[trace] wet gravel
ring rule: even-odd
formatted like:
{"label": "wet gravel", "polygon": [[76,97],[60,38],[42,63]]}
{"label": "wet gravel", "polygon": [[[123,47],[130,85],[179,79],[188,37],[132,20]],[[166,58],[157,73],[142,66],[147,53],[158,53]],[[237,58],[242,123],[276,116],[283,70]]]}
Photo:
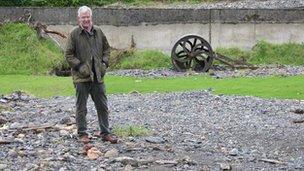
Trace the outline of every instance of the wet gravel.
{"label": "wet gravel", "polygon": [[[74,107],[75,97],[55,97],[48,99],[39,99],[20,93],[0,97],[0,118],[5,121],[0,124],[0,170],[150,170],[283,170],[304,170],[304,139],[303,135],[304,127],[304,100],[290,100],[264,99],[253,97],[214,95],[208,90],[200,91],[160,94],[156,93],[150,94],[141,94],[137,93],[113,95],[108,95],[111,127],[115,126],[132,125],[145,127],[151,131],[150,135],[138,137],[120,137],[121,142],[113,145],[105,142],[93,136],[92,144],[99,152],[96,159],[90,159],[84,151],[86,147],[78,141],[76,136]],[[88,112],[89,134],[98,129],[96,112],[91,99],[88,104]],[[37,126],[41,128],[28,129]]]}
{"label": "wet gravel", "polygon": [[111,71],[106,74],[112,75],[123,76],[147,77],[151,78],[168,77],[178,77],[182,76],[201,75],[210,75],[211,77],[218,78],[241,77],[269,76],[273,75],[284,76],[292,76],[304,74],[304,66],[299,66],[277,65],[268,65],[260,66],[256,69],[252,70],[253,69],[240,69],[240,70],[228,68],[223,66],[217,66],[215,65],[208,73],[196,72],[192,71],[182,72],[178,72],[172,69],[145,70],[140,70],[136,69],[132,70],[123,70]]}

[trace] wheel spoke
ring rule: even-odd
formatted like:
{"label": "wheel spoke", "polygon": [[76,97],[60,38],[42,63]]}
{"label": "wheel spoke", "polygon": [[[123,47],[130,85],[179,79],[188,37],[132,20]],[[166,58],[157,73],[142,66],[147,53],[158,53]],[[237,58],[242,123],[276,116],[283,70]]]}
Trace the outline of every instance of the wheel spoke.
{"label": "wheel spoke", "polygon": [[173,58],[177,61],[180,62],[185,62],[189,60],[188,57],[188,55],[183,51],[179,51],[181,52],[176,53]]}
{"label": "wheel spoke", "polygon": [[195,45],[193,49],[195,50],[193,51],[202,50],[202,48],[200,48],[204,45],[201,43],[200,43],[196,45]]}
{"label": "wheel spoke", "polygon": [[183,71],[187,69],[192,69],[196,71],[208,71],[208,70],[212,63],[213,59],[213,55],[214,55],[211,47],[207,41],[200,37],[195,35],[190,35],[182,38],[176,43],[175,44],[171,52],[172,62],[175,68],[180,71]]}
{"label": "wheel spoke", "polygon": [[[183,55],[187,56],[187,53],[184,51],[183,50],[179,51],[177,54],[176,52],[176,56],[183,56]],[[185,53],[182,55],[180,54]]]}
{"label": "wheel spoke", "polygon": [[186,62],[186,69],[190,69],[191,68],[192,60],[193,59],[189,60]]}
{"label": "wheel spoke", "polygon": [[202,50],[201,51],[197,51],[196,54],[197,55],[202,55],[203,54],[207,56],[211,56],[213,55],[209,52],[211,51]]}
{"label": "wheel spoke", "polygon": [[185,57],[181,58],[177,57],[174,57],[174,61],[175,60],[182,63],[189,61],[189,58]]}
{"label": "wheel spoke", "polygon": [[197,38],[194,38],[193,46],[191,47],[194,51],[194,47],[195,47],[197,42]]}
{"label": "wheel spoke", "polygon": [[194,46],[190,40],[185,41],[190,45],[190,50],[189,51],[191,52],[193,48],[193,46]]}
{"label": "wheel spoke", "polygon": [[187,49],[186,45],[186,41],[184,41],[181,43],[180,44],[185,52],[188,54],[190,54],[190,50],[188,49]]}

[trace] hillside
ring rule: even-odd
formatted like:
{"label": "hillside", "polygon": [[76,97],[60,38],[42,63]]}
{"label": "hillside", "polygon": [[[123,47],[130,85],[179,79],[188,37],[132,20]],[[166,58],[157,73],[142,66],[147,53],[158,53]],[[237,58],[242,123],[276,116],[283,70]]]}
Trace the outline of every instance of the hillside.
{"label": "hillside", "polygon": [[51,40],[45,39],[39,40],[34,30],[29,27],[25,24],[6,24],[0,27],[0,74],[45,74],[51,71],[54,67],[63,63],[64,59],[63,54],[60,50]]}

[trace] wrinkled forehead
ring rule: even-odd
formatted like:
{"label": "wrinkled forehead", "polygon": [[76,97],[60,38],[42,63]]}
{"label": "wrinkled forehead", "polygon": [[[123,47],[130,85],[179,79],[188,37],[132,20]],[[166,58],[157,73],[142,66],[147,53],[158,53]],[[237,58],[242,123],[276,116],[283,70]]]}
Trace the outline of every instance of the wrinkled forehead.
{"label": "wrinkled forehead", "polygon": [[92,14],[90,10],[84,10],[79,12],[79,17],[88,16],[92,16]]}

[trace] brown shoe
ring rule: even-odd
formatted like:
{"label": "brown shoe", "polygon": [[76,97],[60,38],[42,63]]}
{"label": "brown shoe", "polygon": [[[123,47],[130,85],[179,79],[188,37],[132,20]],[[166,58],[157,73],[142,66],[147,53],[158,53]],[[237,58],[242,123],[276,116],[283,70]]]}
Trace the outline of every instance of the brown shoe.
{"label": "brown shoe", "polygon": [[81,135],[83,136],[79,136],[81,137],[79,138],[82,143],[87,144],[90,142],[90,139],[88,135]]}
{"label": "brown shoe", "polygon": [[113,144],[115,144],[119,141],[118,140],[114,135],[108,134],[103,134],[102,136],[101,134],[103,141],[108,141]]}

